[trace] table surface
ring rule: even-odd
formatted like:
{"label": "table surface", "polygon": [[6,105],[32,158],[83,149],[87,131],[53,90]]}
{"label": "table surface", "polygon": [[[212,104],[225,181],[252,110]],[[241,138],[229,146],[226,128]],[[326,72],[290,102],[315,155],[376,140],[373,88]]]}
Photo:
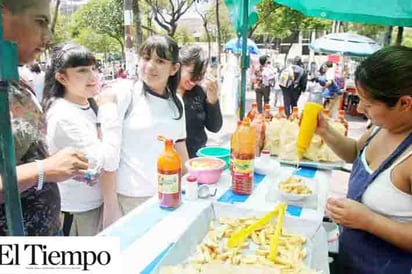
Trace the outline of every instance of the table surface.
{"label": "table surface", "polygon": [[313,245],[312,256],[312,267],[329,274],[327,236],[322,224],[326,202],[329,182],[331,172],[327,170],[319,170],[307,168],[296,169],[291,167],[281,166],[277,173],[265,176],[255,174],[254,190],[252,195],[237,195],[231,191],[231,180],[229,172],[225,171],[217,184],[210,186],[212,190],[217,187],[217,193],[214,198],[186,201],[183,194],[182,204],[179,208],[172,210],[161,209],[158,205],[158,201],[156,195],[100,233],[98,236],[114,236],[120,238],[122,258],[122,273],[152,273],[152,271],[182,234],[185,229],[191,225],[199,214],[213,202],[227,203],[242,207],[265,211],[275,208],[277,201],[268,201],[267,194],[274,181],[289,174],[293,174],[312,179],[317,181],[317,205],[311,208],[288,205],[287,215],[292,216],[303,223],[308,236],[309,234]]}

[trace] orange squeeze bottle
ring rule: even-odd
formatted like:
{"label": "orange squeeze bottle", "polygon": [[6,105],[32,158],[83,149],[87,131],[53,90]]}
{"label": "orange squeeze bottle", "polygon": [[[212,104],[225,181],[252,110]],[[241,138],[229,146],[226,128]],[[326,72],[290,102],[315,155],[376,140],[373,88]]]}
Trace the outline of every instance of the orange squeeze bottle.
{"label": "orange squeeze bottle", "polygon": [[158,194],[159,201],[160,203],[160,207],[167,208],[176,208],[180,205],[181,201],[181,159],[179,155],[175,149],[174,150],[173,140],[169,139],[164,139],[165,147],[164,151],[159,155],[157,162]]}
{"label": "orange squeeze bottle", "polygon": [[255,118],[255,117],[258,113],[257,104],[258,103],[254,102],[252,103],[252,107],[250,111],[248,112],[247,116],[249,119],[251,123]]}
{"label": "orange squeeze bottle", "polygon": [[303,113],[298,135],[296,146],[297,146],[298,160],[300,161],[307,149],[310,145],[314,134],[317,127],[318,115],[324,108],[319,104],[311,102],[307,102],[304,106]]}

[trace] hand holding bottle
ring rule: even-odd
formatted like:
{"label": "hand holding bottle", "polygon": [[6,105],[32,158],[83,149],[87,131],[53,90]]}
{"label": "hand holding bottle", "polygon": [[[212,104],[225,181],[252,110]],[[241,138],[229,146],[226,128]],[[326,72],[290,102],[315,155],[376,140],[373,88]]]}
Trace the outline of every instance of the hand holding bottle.
{"label": "hand holding bottle", "polygon": [[49,157],[43,160],[44,171],[45,177],[45,181],[56,182],[63,181],[76,176],[84,176],[88,168],[88,160],[84,153],[78,151],[71,148],[66,148],[61,150]]}

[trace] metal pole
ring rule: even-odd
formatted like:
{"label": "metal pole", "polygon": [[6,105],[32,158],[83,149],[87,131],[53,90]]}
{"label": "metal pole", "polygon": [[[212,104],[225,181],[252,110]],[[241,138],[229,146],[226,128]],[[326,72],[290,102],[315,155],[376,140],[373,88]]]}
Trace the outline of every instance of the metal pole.
{"label": "metal pole", "polygon": [[125,64],[127,73],[129,78],[134,78],[136,75],[136,53],[134,45],[135,45],[135,35],[136,33],[133,22],[133,0],[124,0],[124,17],[125,39],[125,48],[124,46],[125,54]]}
{"label": "metal pole", "polygon": [[240,105],[239,118],[242,120],[245,114],[245,109],[246,81],[246,73],[249,66],[249,55],[247,55],[247,49],[248,27],[249,5],[249,0],[243,0],[243,7],[242,34],[241,32],[242,36],[241,67],[241,84]]}
{"label": "metal pole", "polygon": [[[13,43],[3,40],[3,26],[2,13],[0,13],[0,129],[0,170],[3,188],[6,216],[9,236],[25,236],[24,229],[22,211],[20,197],[17,184],[17,180],[15,164],[16,163],[13,137],[11,129],[8,93],[8,80],[18,80],[17,67],[17,46]],[[3,1],[0,0],[0,10]]]}

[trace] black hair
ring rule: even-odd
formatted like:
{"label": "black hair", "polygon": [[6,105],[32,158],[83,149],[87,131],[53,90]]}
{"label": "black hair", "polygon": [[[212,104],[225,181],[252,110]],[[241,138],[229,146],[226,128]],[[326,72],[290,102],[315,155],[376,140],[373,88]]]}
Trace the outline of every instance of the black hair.
{"label": "black hair", "polygon": [[64,73],[66,68],[72,68],[82,66],[88,66],[95,65],[97,61],[94,55],[86,47],[70,42],[68,43],[63,43],[56,46],[52,49],[51,60],[51,64],[46,71],[45,76],[45,83],[44,85],[42,105],[45,112],[48,110],[56,98],[63,98],[65,91],[64,87],[56,78],[56,72]]}
{"label": "black hair", "polygon": [[356,85],[362,87],[372,99],[382,102],[389,107],[395,106],[401,96],[408,95],[412,95],[412,49],[404,46],[389,46],[391,47],[386,47],[376,52],[363,61],[357,68],[355,74],[355,81]]}
{"label": "black hair", "polygon": [[[21,13],[28,9],[28,8],[32,7],[37,0],[3,0],[3,5],[5,7],[13,14],[16,14]],[[0,8],[2,5],[2,4],[0,4]]]}
{"label": "black hair", "polygon": [[[174,64],[179,63],[179,50],[178,45],[170,36],[164,35],[155,35],[151,36],[144,41],[139,50],[139,55],[142,59],[143,56],[151,56],[154,52],[160,58],[170,61]],[[177,96],[177,89],[180,79],[180,68],[179,71],[169,77],[167,84],[167,87],[169,91],[173,101],[177,108],[179,113],[177,120],[181,119],[183,115],[183,106],[181,102]]]}
{"label": "black hair", "polygon": [[261,66],[264,66],[265,65],[267,61],[269,56],[267,55],[263,55],[259,57],[259,62]]}
{"label": "black hair", "polygon": [[39,64],[37,63],[33,63],[30,67],[30,71],[35,73],[37,74],[41,73],[41,68]]}
{"label": "black hair", "polygon": [[302,60],[300,56],[295,56],[293,60],[293,64],[296,65],[301,66],[302,68],[303,64]]}
{"label": "black hair", "polygon": [[329,61],[327,61],[323,64],[328,68],[332,68],[333,66],[333,62],[328,60]]}
{"label": "black hair", "polygon": [[202,79],[206,71],[208,63],[207,55],[205,53],[202,49],[202,48],[196,45],[187,45],[182,47],[179,51],[179,58],[181,65],[189,65],[193,64],[194,66],[192,75],[193,79],[191,80],[196,81]]}

